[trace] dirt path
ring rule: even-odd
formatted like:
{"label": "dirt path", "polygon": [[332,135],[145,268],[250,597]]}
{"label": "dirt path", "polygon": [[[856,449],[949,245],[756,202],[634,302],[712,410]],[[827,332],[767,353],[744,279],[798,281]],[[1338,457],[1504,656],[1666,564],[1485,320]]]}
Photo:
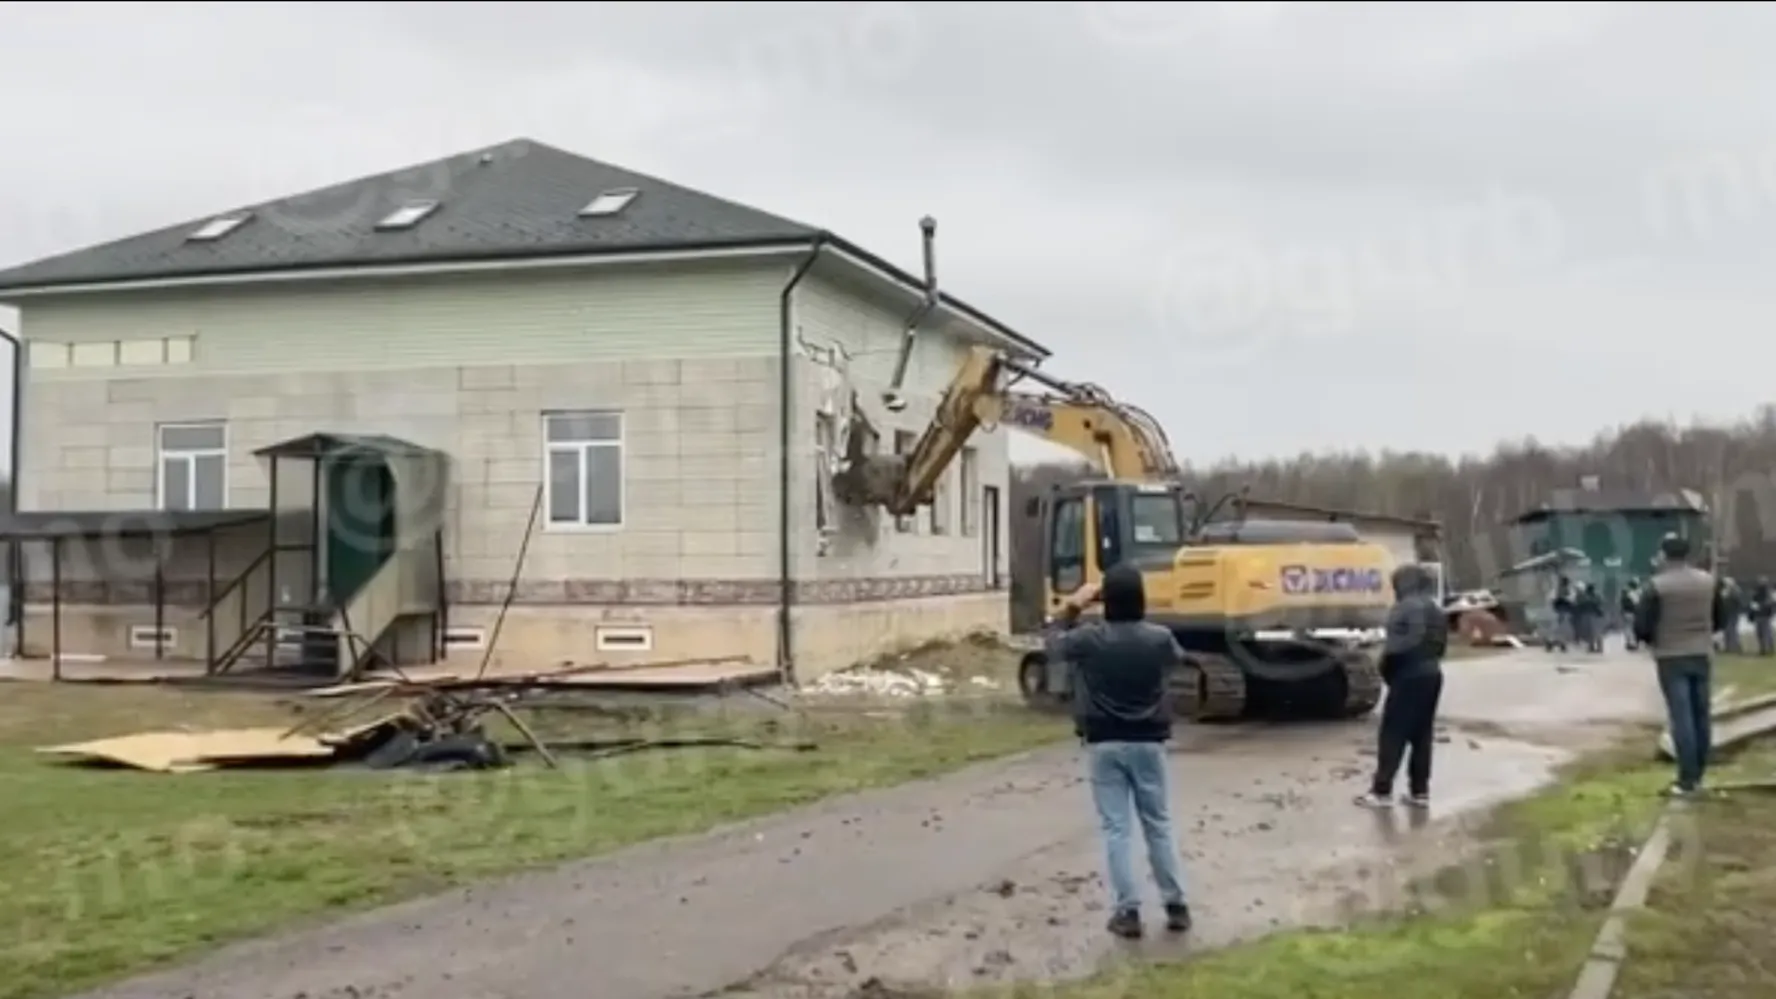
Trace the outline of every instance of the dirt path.
{"label": "dirt path", "polygon": [[[872,976],[893,984],[940,985],[1086,974],[1107,955],[1094,833],[1074,748],[1065,747],[924,783],[859,795],[699,837],[644,846],[607,857],[373,912],[321,928],[224,950],[196,965],[89,994],[94,999],[175,999],[225,995],[233,999],[580,999],[660,999],[716,992],[783,999],[841,997]],[[1367,766],[1368,725],[1210,729],[1182,738],[1175,759],[1176,809],[1200,924],[1195,946],[1220,944],[1280,926],[1334,917],[1343,905],[1386,886],[1350,881],[1364,870],[1391,868],[1395,852],[1459,835],[1459,817],[1534,788],[1567,753],[1558,744],[1581,736],[1586,725],[1644,716],[1656,702],[1647,665],[1613,655],[1561,673],[1550,656],[1534,653],[1452,665],[1448,699],[1451,730],[1440,750],[1437,814],[1424,829],[1402,828],[1347,804]]]}

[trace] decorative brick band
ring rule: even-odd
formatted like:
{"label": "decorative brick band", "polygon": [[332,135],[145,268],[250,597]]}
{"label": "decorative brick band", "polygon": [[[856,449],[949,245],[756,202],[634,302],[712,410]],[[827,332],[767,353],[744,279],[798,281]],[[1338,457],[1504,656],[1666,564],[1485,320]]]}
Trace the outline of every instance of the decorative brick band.
{"label": "decorative brick band", "polygon": [[[683,579],[679,580],[616,580],[580,579],[560,581],[519,581],[514,604],[563,605],[720,606],[725,605],[775,606],[781,593],[776,580]],[[796,581],[793,585],[793,601],[798,604],[838,604],[990,592],[985,576],[975,574]],[[451,604],[499,604],[505,599],[508,583],[503,580],[451,580],[446,589]]]}
{"label": "decorative brick band", "polygon": [[[779,601],[779,584],[773,580],[690,579],[678,580],[623,580],[579,579],[560,581],[520,580],[514,603],[534,605],[723,606],[774,606]],[[796,604],[825,605],[983,593],[994,591],[979,574],[938,575],[797,581],[792,590]],[[89,605],[151,605],[154,601],[152,583],[144,581],[90,581],[64,580],[60,585],[62,603]],[[450,580],[445,589],[450,604],[479,605],[499,604],[504,601],[509,583],[505,580]],[[201,607],[206,603],[207,585],[203,581],[168,581],[163,584],[164,601],[170,606]],[[44,581],[25,585],[26,602],[47,605],[52,599],[52,586]],[[220,592],[228,581],[218,580],[215,591]]]}

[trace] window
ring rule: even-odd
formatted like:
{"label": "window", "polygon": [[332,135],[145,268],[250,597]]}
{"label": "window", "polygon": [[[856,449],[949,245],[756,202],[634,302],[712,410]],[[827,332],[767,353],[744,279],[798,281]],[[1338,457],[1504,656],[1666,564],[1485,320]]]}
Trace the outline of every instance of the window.
{"label": "window", "polygon": [[933,499],[929,511],[929,529],[931,534],[935,536],[949,535],[951,528],[953,501],[950,470],[945,469],[933,486]]}
{"label": "window", "polygon": [[1083,499],[1076,497],[1057,501],[1051,521],[1052,531],[1050,542],[1050,584],[1056,598],[1075,592],[1084,583],[1085,563],[1084,541],[1085,513]]}
{"label": "window", "polygon": [[157,505],[164,510],[217,510],[225,508],[227,492],[226,469],[227,465],[226,428],[222,422],[162,425],[158,428],[157,439],[158,462]]}
{"label": "window", "polygon": [[110,367],[116,365],[118,352],[118,341],[113,341],[73,343],[71,351],[71,364],[76,367]]}
{"label": "window", "polygon": [[435,200],[419,200],[409,202],[396,210],[378,222],[376,228],[381,230],[409,229],[427,217],[439,207],[439,202]]}
{"label": "window", "polygon": [[558,527],[621,527],[624,510],[622,415],[614,411],[587,411],[544,415],[545,461],[549,524]]}
{"label": "window", "polygon": [[214,218],[189,234],[187,240],[203,242],[217,240],[225,236],[249,220],[253,216],[249,211]]}
{"label": "window", "polygon": [[832,477],[833,471],[832,456],[836,446],[838,430],[835,417],[828,413],[817,413],[815,425],[815,522],[817,532],[828,532],[832,527],[833,516]]}
{"label": "window", "polygon": [[74,343],[42,341],[28,341],[28,365],[34,369],[63,369],[73,366],[86,368],[123,366],[136,367],[192,363],[195,339],[191,334],[163,337],[155,337]]}
{"label": "window", "polygon": [[144,625],[131,625],[128,630],[127,643],[132,650],[151,649],[161,649],[176,646],[178,642],[178,632],[176,628],[168,627],[157,628]]}
{"label": "window", "polygon": [[32,368],[47,369],[59,369],[68,367],[70,363],[70,346],[65,343],[38,341],[28,341],[28,356],[29,364]]}
{"label": "window", "polygon": [[486,648],[487,634],[486,629],[478,627],[453,627],[446,630],[444,636],[444,644],[447,651],[460,650],[481,650]]}
{"label": "window", "polygon": [[596,651],[607,652],[651,651],[653,647],[653,632],[649,626],[597,626],[594,635]]}
{"label": "window", "polygon": [[978,453],[975,448],[965,447],[961,452],[959,469],[962,498],[961,523],[961,535],[971,537],[978,534],[980,522],[981,489],[979,480]]}
{"label": "window", "polygon": [[579,212],[582,217],[615,215],[620,212],[638,196],[639,192],[634,188],[621,188],[603,191]]}
{"label": "window", "polygon": [[[915,436],[909,431],[896,430],[893,437],[894,445],[894,454],[903,458],[911,452],[917,442]],[[901,533],[913,533],[916,528],[916,519],[911,516],[896,517],[896,532]]]}

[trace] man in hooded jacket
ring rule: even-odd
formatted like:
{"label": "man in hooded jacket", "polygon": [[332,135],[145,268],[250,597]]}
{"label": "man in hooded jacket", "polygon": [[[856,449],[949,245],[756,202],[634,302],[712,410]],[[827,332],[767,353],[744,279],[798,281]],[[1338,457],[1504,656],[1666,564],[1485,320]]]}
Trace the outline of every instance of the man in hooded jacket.
{"label": "man in hooded jacket", "polygon": [[1051,660],[1072,663],[1075,729],[1087,747],[1091,787],[1104,841],[1114,909],[1107,929],[1117,936],[1132,939],[1142,936],[1139,894],[1130,859],[1134,820],[1140,824],[1152,873],[1158,885],[1170,932],[1187,932],[1192,922],[1185,898],[1182,871],[1170,817],[1166,748],[1172,722],[1166,690],[1169,673],[1184,664],[1183,651],[1169,629],[1145,622],[1144,582],[1138,570],[1124,562],[1109,569],[1100,587],[1086,587],[1063,603],[1061,617],[1072,623],[1092,600],[1102,598],[1103,618],[1057,634],[1048,644]]}
{"label": "man in hooded jacket", "polygon": [[1408,564],[1397,569],[1392,578],[1396,600],[1387,617],[1385,647],[1380,666],[1388,691],[1380,723],[1377,765],[1369,792],[1356,799],[1359,805],[1385,808],[1393,803],[1393,785],[1402,761],[1408,756],[1409,806],[1428,807],[1437,711],[1443,684],[1441,661],[1448,647],[1448,626],[1442,609],[1434,597],[1434,578],[1420,565]]}

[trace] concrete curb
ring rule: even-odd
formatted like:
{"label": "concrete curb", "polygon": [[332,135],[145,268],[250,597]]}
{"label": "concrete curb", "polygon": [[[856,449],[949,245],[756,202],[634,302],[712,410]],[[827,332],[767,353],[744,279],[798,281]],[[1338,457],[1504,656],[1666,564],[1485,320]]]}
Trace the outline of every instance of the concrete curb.
{"label": "concrete curb", "polygon": [[[1717,726],[1724,723],[1737,721],[1771,708],[1776,708],[1776,694],[1763,695],[1711,710],[1710,715]],[[1772,725],[1738,732],[1716,741],[1714,747],[1716,751],[1736,748],[1740,744],[1765,734],[1776,725],[1776,719],[1772,719]],[[1668,727],[1659,734],[1655,749],[1662,759],[1669,760],[1676,758]]]}
{"label": "concrete curb", "polygon": [[1711,716],[1717,721],[1734,719],[1776,705],[1776,692],[1733,702],[1718,708],[1711,708]]}
{"label": "concrete curb", "polygon": [[1609,913],[1594,942],[1590,955],[1569,995],[1569,999],[1606,999],[1612,991],[1622,963],[1627,956],[1625,940],[1627,914],[1644,906],[1652,885],[1668,854],[1670,846],[1670,819],[1675,806],[1666,808],[1624,879],[1611,905]]}

